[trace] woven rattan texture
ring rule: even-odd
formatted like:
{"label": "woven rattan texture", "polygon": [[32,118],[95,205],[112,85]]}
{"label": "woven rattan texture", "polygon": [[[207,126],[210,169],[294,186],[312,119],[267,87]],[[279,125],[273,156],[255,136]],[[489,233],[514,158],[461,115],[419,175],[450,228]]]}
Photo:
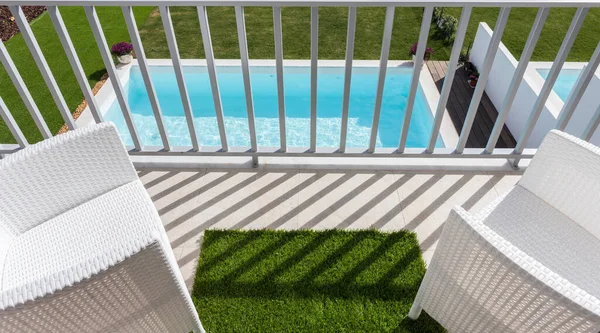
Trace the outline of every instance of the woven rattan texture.
{"label": "woven rattan texture", "polygon": [[190,332],[204,332],[176,261],[157,211],[137,175],[113,125],[107,123],[75,130],[24,149],[0,162],[0,240],[4,241],[0,249],[0,333],[33,332]]}
{"label": "woven rattan texture", "polygon": [[[597,333],[600,328],[600,307],[598,301],[582,290],[562,279],[537,262],[502,239],[479,221],[472,220],[467,213],[459,209],[452,212],[446,223],[441,238],[416,299],[427,312],[451,332],[523,332]],[[582,300],[587,308],[567,297],[554,288],[562,288],[564,293],[570,293],[570,297]]]}
{"label": "woven rattan texture", "polygon": [[141,251],[127,259],[120,264],[70,287],[43,298],[28,302],[18,307],[0,311],[0,332],[190,332],[194,327],[194,323],[181,292],[173,281],[169,263],[162,254],[162,249],[158,242],[154,242]]}
{"label": "woven rattan texture", "polygon": [[571,281],[595,297],[600,299],[600,240],[595,237],[552,206],[520,186],[516,186],[483,222],[500,236],[551,270],[567,280]]}
{"label": "woven rattan texture", "polygon": [[108,123],[68,132],[38,143],[0,160],[0,223],[14,235],[20,234],[35,226],[115,188],[136,179],[136,174],[114,126]]}
{"label": "woven rattan texture", "polygon": [[538,151],[523,176],[519,184],[533,193],[586,229],[600,240],[600,148],[565,133],[557,131],[551,131],[544,140]]}
{"label": "woven rattan texture", "polygon": [[567,333],[598,333],[600,329],[600,279],[600,228],[598,223],[600,194],[600,149],[564,133],[552,131],[547,137],[517,186],[483,210],[472,215],[458,207],[452,211],[445,224],[435,252],[411,310],[411,318],[417,317],[420,307],[451,332],[462,333],[503,333],[507,332],[524,333],[548,332]]}
{"label": "woven rattan texture", "polygon": [[[5,261],[2,290],[9,290],[25,284],[51,278],[71,284],[87,276],[89,272],[96,273],[106,268],[112,263],[122,261],[129,254],[137,252],[153,239],[158,237],[161,229],[161,222],[154,210],[152,203],[145,193],[143,185],[137,180],[118,188],[68,211],[34,228],[18,237],[11,247]],[[81,266],[73,272],[69,270],[75,264]],[[37,295],[33,292],[35,297],[44,295]]]}

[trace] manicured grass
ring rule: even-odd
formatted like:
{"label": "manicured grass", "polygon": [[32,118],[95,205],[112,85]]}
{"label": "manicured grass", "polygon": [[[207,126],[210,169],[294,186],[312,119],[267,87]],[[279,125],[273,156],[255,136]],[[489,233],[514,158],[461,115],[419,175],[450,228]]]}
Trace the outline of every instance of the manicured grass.
{"label": "manicured grass", "polygon": [[[321,7],[319,11],[319,59],[344,59],[345,47],[348,8],[336,7]],[[310,55],[310,8],[284,7],[282,11],[284,53],[285,59],[308,59]],[[354,58],[359,59],[378,59],[380,51],[386,8],[362,8],[358,8]],[[248,44],[250,59],[274,58],[273,17],[271,8],[245,8]],[[208,11],[212,40],[216,58],[229,59],[239,58],[235,13],[232,7],[210,7]],[[575,12],[573,8],[552,8],[533,56],[536,61],[553,61]],[[418,38],[423,9],[398,7],[395,12],[390,59],[408,59],[407,50]],[[192,7],[179,7],[171,9],[182,58],[204,58],[196,9]],[[503,42],[516,57],[520,55],[537,12],[536,8],[516,8],[511,11]],[[591,9],[569,56],[568,61],[588,61],[600,38],[600,9]],[[156,10],[147,20],[141,32],[150,58],[169,58],[168,51],[160,17]],[[493,29],[500,8],[475,8],[472,13],[465,44],[465,49],[474,38],[479,22],[487,22]],[[435,48],[433,59],[448,59],[452,46],[440,38],[432,25],[428,46]],[[460,18],[461,8],[446,8],[445,12]]]}
{"label": "manicured grass", "polygon": [[282,232],[278,231],[218,231],[210,230],[205,232],[192,295],[202,322],[207,332],[444,332],[443,328],[424,313],[416,322],[406,318],[425,271],[416,235],[408,232],[382,233],[374,230],[352,232],[336,230],[323,232],[307,231]]}
{"label": "manicured grass", "polygon": [[[576,10],[575,8],[552,8],[546,22],[532,58],[533,61],[553,61],[558,51]],[[517,59],[521,54],[537,12],[537,8],[515,8],[511,11],[502,41]],[[588,61],[600,39],[600,8],[595,8],[590,10],[568,57],[567,61]],[[499,12],[499,8],[474,8],[467,33],[467,39],[465,46],[474,39],[477,30],[478,22],[486,22],[493,29]],[[447,8],[447,12],[459,19],[461,10],[456,8]],[[450,47],[446,46],[443,54],[449,54],[441,59],[449,58]],[[438,57],[443,56],[438,53]]]}
{"label": "manicured grass", "polygon": [[[319,9],[319,58],[324,59],[344,59],[345,47],[347,23],[347,8],[337,7],[324,7]],[[282,10],[284,56],[287,59],[308,59],[310,55],[310,8],[286,7]],[[271,8],[249,7],[245,8],[248,44],[250,58],[259,59],[274,58],[273,14]],[[208,13],[215,58],[228,59],[240,58],[239,52],[234,7],[209,7]],[[359,8],[357,19],[355,59],[379,59],[385,13],[385,8]],[[195,7],[180,7],[171,9],[181,56],[187,58],[203,58],[204,54]],[[422,12],[418,7],[398,9],[395,18],[395,31],[390,55],[390,59],[406,59],[409,45],[417,39]],[[169,58],[169,53],[160,17],[156,10],[148,18],[141,31],[149,56],[155,58]]]}
{"label": "manicured grass", "polygon": [[[31,23],[31,27],[70,109],[74,111],[83,99],[83,95],[70,66],[48,14],[44,14]],[[58,131],[64,122],[38,69],[20,33],[4,44],[8,50],[50,129],[54,133]],[[90,86],[94,86],[106,70],[82,7],[60,7],[60,10],[89,82]],[[36,142],[43,139],[30,115],[7,74],[3,66],[0,66],[0,95],[4,100],[29,142]],[[118,41],[130,40],[120,7],[98,7],[97,11],[109,46]],[[15,143],[14,138],[0,119],[0,143]],[[135,7],[135,15],[137,21],[140,26],[152,10],[152,7]]]}
{"label": "manicured grass", "polygon": [[[74,110],[81,101],[83,97],[57,37],[48,15],[44,14],[31,25],[70,108]],[[5,43],[51,130],[55,132],[63,125],[63,121],[39,72],[21,36],[17,35]],[[78,7],[61,7],[61,11],[91,86],[96,83],[105,70],[82,8]],[[345,45],[347,23],[347,8],[337,7],[321,7],[319,11],[319,59],[344,59]],[[285,59],[308,59],[310,55],[310,8],[286,7],[282,9],[284,52]],[[378,59],[381,45],[385,8],[358,8],[354,58],[359,59]],[[273,19],[271,8],[249,7],[245,9],[249,52],[251,59],[274,58]],[[208,11],[215,56],[222,59],[239,58],[234,7],[209,7]],[[204,54],[197,15],[196,7],[172,7],[172,16],[182,58],[203,58]],[[570,8],[552,8],[532,60],[553,61],[575,11]],[[423,8],[396,8],[390,59],[407,59],[408,47],[418,39]],[[147,55],[151,58],[170,58],[158,10],[148,7],[135,7],[135,14]],[[32,142],[40,141],[41,137],[30,116],[3,68],[0,65],[0,94],[7,104],[28,139]],[[503,41],[516,57],[520,56],[537,9],[517,8],[512,10],[504,36]],[[600,38],[600,9],[595,8],[590,11],[568,58],[569,61],[588,61]],[[129,39],[119,7],[98,7],[99,15],[109,44]],[[487,22],[493,29],[499,8],[474,8],[469,27],[465,47],[473,40],[479,21]],[[448,59],[451,47],[436,36],[436,30],[432,28],[428,44],[436,50],[433,59]],[[0,119],[0,143],[15,143],[14,139]],[[446,12],[459,18],[460,8],[447,8]]]}

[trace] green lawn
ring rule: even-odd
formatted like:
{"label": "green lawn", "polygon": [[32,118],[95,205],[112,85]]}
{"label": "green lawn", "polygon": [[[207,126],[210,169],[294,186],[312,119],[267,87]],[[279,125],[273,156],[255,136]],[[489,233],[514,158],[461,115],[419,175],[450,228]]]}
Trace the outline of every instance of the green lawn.
{"label": "green lawn", "polygon": [[[324,7],[319,9],[319,59],[343,59],[345,55],[345,46],[347,23],[347,8],[337,7]],[[289,59],[308,59],[310,55],[310,8],[282,8],[284,58]],[[357,24],[354,57],[358,59],[378,59],[381,45],[385,15],[385,8],[359,8],[357,14]],[[239,58],[239,53],[234,9],[230,7],[210,7],[208,12],[215,57],[223,59]],[[273,23],[271,8],[246,8],[246,23],[250,58],[261,59],[274,58]],[[390,55],[390,59],[408,59],[407,53],[409,48],[418,38],[423,8],[402,8],[396,8]],[[556,8],[551,10],[532,60],[549,61],[554,59],[576,9],[564,8]],[[185,58],[203,58],[204,54],[199,29],[199,25],[195,8],[181,7],[172,9],[181,55]],[[535,8],[515,8],[511,12],[503,40],[504,44],[518,57],[521,53],[537,11]],[[600,9],[591,9],[569,56],[568,61],[588,61],[600,38]],[[155,12],[147,20],[141,31],[149,56],[155,58],[168,58],[169,54],[159,15]],[[474,39],[479,22],[487,22],[493,29],[499,10],[498,8],[475,8],[472,14],[464,48]],[[428,46],[434,47],[435,53],[432,59],[448,59],[452,47],[438,37],[432,25]],[[447,8],[446,12],[459,18],[461,10],[457,8]]]}
{"label": "green lawn", "polygon": [[[48,15],[44,14],[31,24],[37,38],[70,108],[74,110],[81,101],[83,97],[57,37]],[[62,126],[63,121],[39,72],[21,36],[17,35],[5,43],[51,130],[55,133]],[[61,11],[89,80],[90,85],[94,85],[104,72],[104,67],[83,11],[81,7],[61,7]],[[319,8],[320,19],[319,58],[324,59],[344,59],[348,8],[332,7]],[[310,54],[310,8],[282,8],[284,48],[284,57],[288,59],[308,59]],[[359,8],[354,58],[359,59],[379,59],[385,8]],[[250,58],[274,58],[274,49],[271,8],[246,8],[247,32]],[[234,8],[230,7],[211,7],[208,11],[216,58],[239,58]],[[196,10],[192,7],[174,7],[172,13],[181,54],[183,58],[204,58]],[[396,8],[390,59],[406,59],[409,46],[417,40],[422,16],[422,8]],[[550,61],[554,58],[574,13],[575,9],[552,9],[532,59]],[[149,58],[168,58],[169,54],[159,14],[150,7],[135,7],[135,14]],[[7,104],[30,142],[40,141],[41,137],[6,73],[0,65],[0,94]],[[520,8],[512,10],[503,40],[517,58],[521,52],[536,13],[536,9]],[[569,56],[568,61],[588,61],[600,38],[600,9],[592,9],[589,14]],[[98,11],[109,44],[129,39],[120,8],[99,6]],[[478,22],[485,21],[493,27],[499,8],[477,8],[473,11],[465,47],[472,40],[476,32]],[[434,59],[448,59],[451,47],[436,37],[434,28],[427,44],[435,49]],[[16,142],[0,119],[0,143]],[[461,9],[450,8],[445,11],[459,18]]]}
{"label": "green lawn", "polygon": [[[74,111],[83,99],[83,96],[48,14],[44,13],[30,25],[70,109]],[[8,50],[50,129],[53,133],[57,132],[64,123],[47,87],[20,33],[5,43]],[[104,65],[82,7],[60,7],[60,10],[91,87],[93,87],[105,71]],[[29,142],[36,142],[43,139],[9,78],[3,66],[0,65],[0,95],[4,100]],[[116,7],[98,7],[97,11],[109,44],[129,39],[125,23],[120,8]],[[140,26],[152,10],[152,7],[136,7],[135,12],[137,22]],[[14,139],[0,119],[0,143],[14,143]]]}
{"label": "green lawn", "polygon": [[425,271],[416,235],[408,232],[383,233],[376,231],[295,231],[291,232],[269,231],[218,231],[210,230],[205,232],[192,295],[202,322],[208,332],[444,332],[443,328],[424,313],[416,322],[406,318]]}

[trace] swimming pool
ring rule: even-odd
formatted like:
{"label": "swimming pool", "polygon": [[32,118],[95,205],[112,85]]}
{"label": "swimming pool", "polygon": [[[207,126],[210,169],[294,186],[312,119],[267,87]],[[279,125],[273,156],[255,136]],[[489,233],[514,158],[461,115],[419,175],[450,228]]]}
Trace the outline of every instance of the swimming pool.
{"label": "swimming pool", "polygon": [[[293,147],[308,147],[310,142],[310,67],[285,67],[284,74],[287,145]],[[320,67],[318,73],[317,124],[317,147],[339,147],[344,79],[344,67]],[[368,147],[371,129],[378,74],[378,67],[355,67],[353,71],[351,87],[347,147]],[[275,66],[250,66],[256,125],[258,146],[279,147],[278,105]],[[248,123],[242,74],[240,66],[217,66],[217,74],[223,109],[227,138],[230,146],[250,146]],[[377,147],[397,147],[412,74],[411,67],[389,67],[386,78],[377,143]],[[197,134],[201,146],[221,146],[208,74],[205,66],[184,66],[184,75],[193,111]],[[167,133],[172,146],[192,146],[174,72],[172,66],[150,66],[151,77],[156,90],[165,121]],[[132,66],[125,87],[131,111],[143,145],[161,146],[161,140],[141,74],[138,66]],[[432,113],[420,86],[415,101],[407,143],[407,147],[426,147],[430,136],[432,125]],[[115,123],[125,143],[131,146],[132,142],[118,103],[115,99],[105,112],[105,119]],[[443,141],[439,138],[435,146],[444,147]]]}
{"label": "swimming pool", "polygon": [[[560,100],[566,101],[579,76],[581,72],[581,69],[562,69],[553,87],[553,89],[557,95],[562,99]],[[537,69],[537,71],[545,80],[550,72],[550,69]]]}

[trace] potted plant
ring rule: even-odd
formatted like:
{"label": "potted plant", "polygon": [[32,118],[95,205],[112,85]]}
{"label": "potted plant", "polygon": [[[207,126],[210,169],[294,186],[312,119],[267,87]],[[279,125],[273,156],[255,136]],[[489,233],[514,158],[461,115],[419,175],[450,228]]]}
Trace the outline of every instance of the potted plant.
{"label": "potted plant", "polygon": [[461,52],[460,56],[459,57],[459,64],[463,64],[463,68],[467,73],[471,73],[472,71],[476,71],[476,69],[474,65],[470,62],[470,58],[471,42],[470,42],[465,52]]}
{"label": "potted plant", "polygon": [[[417,52],[418,43],[414,43],[409,50],[408,55],[412,57],[414,63],[414,58]],[[432,48],[428,47],[425,50],[424,57],[423,59],[427,61],[434,52],[434,51]]]}
{"label": "potted plant", "polygon": [[474,88],[476,87],[479,76],[479,73],[473,72],[469,77],[469,78],[468,82],[471,87]]}
{"label": "potted plant", "polygon": [[458,64],[460,65],[464,65],[469,62],[469,55],[465,53],[461,52],[458,59]]}
{"label": "potted plant", "polygon": [[121,64],[128,64],[132,61],[133,45],[127,42],[120,42],[115,44],[111,46],[111,52],[118,60]]}

